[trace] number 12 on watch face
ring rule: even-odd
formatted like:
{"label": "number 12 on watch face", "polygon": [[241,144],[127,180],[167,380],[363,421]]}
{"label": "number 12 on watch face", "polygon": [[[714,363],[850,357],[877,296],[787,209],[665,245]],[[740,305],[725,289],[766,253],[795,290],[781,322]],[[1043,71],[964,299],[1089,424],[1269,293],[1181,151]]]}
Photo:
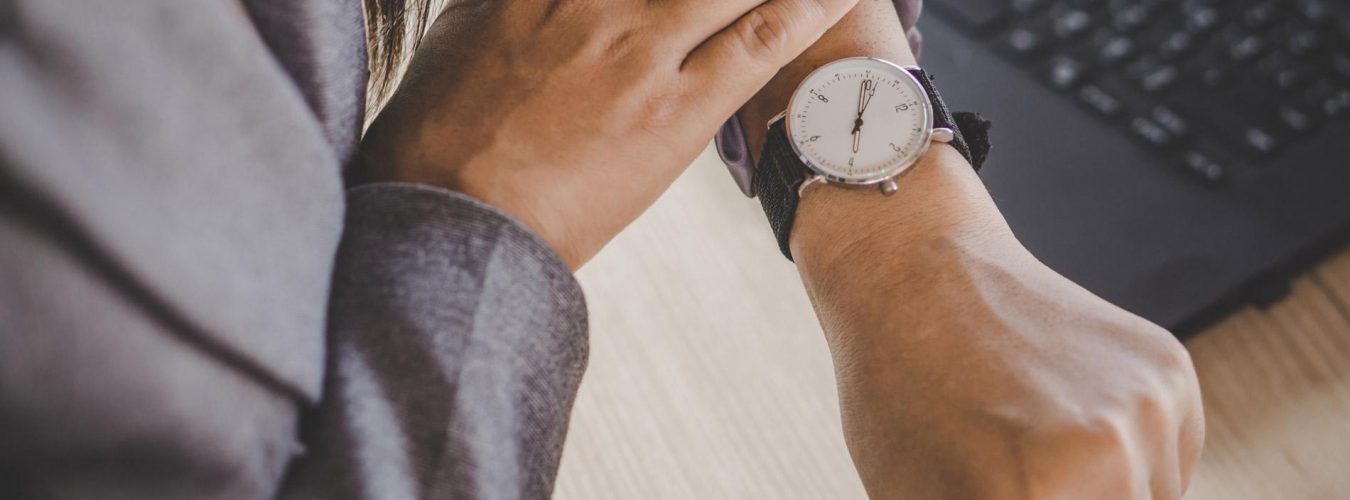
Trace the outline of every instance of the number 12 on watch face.
{"label": "number 12 on watch face", "polygon": [[852,58],[834,62],[814,71],[799,87],[789,106],[787,117],[787,129],[790,140],[799,157],[814,171],[834,181],[855,184],[872,184],[893,177],[912,165],[927,150],[932,127],[932,113],[925,94],[916,79],[902,68],[888,62],[869,58]]}

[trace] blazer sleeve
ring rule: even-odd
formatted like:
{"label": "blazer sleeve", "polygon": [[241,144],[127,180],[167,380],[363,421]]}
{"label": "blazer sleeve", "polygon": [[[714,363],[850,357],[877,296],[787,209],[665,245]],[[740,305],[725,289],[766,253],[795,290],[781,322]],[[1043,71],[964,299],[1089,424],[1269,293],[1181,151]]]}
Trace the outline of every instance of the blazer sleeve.
{"label": "blazer sleeve", "polygon": [[587,324],[583,294],[568,268],[542,240],[503,213],[461,194],[423,186],[384,183],[349,190],[346,226],[336,259],[328,320],[329,343],[324,393],[320,405],[302,419],[301,432],[306,451],[290,468],[280,496],[287,498],[547,498],[552,492],[570,412],[587,357]]}

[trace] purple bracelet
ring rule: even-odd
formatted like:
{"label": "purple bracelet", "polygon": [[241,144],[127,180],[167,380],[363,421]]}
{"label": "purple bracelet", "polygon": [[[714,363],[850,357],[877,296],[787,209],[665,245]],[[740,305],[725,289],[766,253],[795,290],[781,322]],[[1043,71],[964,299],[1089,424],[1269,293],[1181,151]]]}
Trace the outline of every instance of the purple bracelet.
{"label": "purple bracelet", "polygon": [[[734,114],[721,128],[715,137],[715,143],[720,156],[728,168],[734,180],[746,196],[754,196],[752,177],[754,169],[749,153],[749,146],[744,134],[744,129],[738,117]],[[913,52],[917,58],[921,51],[922,38],[915,26],[922,9],[922,0],[893,0]]]}

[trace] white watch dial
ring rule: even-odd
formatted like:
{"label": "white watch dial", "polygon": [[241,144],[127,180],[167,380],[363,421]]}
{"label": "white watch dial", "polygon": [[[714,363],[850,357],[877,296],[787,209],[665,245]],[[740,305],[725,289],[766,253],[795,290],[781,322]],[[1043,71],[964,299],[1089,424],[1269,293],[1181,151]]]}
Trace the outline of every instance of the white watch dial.
{"label": "white watch dial", "polygon": [[878,182],[898,174],[913,164],[928,148],[932,126],[932,112],[926,96],[916,79],[902,68],[888,62],[869,58],[852,58],[829,63],[808,76],[791,100],[786,118],[789,138],[799,156],[814,170],[834,181],[858,184]]}

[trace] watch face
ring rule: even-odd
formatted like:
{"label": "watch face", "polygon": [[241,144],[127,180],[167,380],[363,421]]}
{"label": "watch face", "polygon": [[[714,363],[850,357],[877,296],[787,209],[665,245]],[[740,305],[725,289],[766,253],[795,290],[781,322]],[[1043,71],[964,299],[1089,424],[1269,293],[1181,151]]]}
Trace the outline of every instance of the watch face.
{"label": "watch face", "polygon": [[869,58],[852,58],[834,62],[822,67],[807,77],[792,98],[787,114],[787,133],[798,155],[810,168],[833,181],[855,184],[871,184],[895,176],[911,166],[927,150],[932,126],[932,112],[926,95],[915,78],[902,68],[888,62]]}

